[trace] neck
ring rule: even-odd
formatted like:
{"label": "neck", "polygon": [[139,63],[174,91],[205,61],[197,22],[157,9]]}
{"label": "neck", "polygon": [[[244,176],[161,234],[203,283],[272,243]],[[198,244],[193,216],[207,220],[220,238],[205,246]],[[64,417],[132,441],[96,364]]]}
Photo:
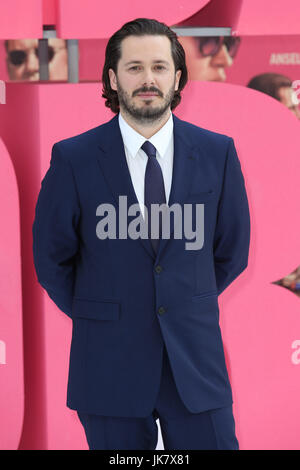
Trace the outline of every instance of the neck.
{"label": "neck", "polygon": [[170,108],[168,108],[166,112],[158,119],[153,122],[146,123],[139,121],[137,121],[129,115],[120,106],[120,112],[125,121],[136,131],[143,136],[148,139],[160,130],[168,120],[171,114]]}

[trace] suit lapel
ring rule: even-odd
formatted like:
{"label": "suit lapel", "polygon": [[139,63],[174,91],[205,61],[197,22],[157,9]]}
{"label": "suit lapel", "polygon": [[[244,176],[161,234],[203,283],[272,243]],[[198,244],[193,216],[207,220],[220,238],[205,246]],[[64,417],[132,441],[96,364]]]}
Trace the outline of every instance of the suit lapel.
{"label": "suit lapel", "polygon": [[[171,189],[168,204],[169,208],[175,203],[182,205],[182,214],[183,212],[183,205],[188,195],[194,171],[194,167],[196,160],[194,157],[194,149],[188,141],[186,135],[184,121],[181,120],[173,114],[174,132],[174,152],[173,167]],[[161,239],[159,245],[157,256],[157,258],[161,258],[163,251],[166,249],[169,239]],[[170,216],[170,236],[171,238],[174,231],[174,218]]]}
{"label": "suit lapel", "polygon": [[[101,169],[118,206],[119,203],[119,195],[127,195],[127,208],[133,204],[138,204],[138,200],[135,193],[127,163],[123,141],[118,121],[118,114],[103,126],[98,127],[102,131],[100,137],[98,146],[100,151],[97,155]],[[178,118],[173,113],[174,133],[174,154],[172,180],[169,200],[168,205],[170,206],[174,203],[183,204],[187,196],[193,172],[195,161],[193,149],[187,141],[184,132],[184,122]],[[151,257],[156,260],[161,257],[163,251],[166,247],[170,239],[161,239],[157,255],[154,253],[150,239],[142,239],[140,236],[138,239]],[[170,235],[174,232],[174,225],[171,220]]]}

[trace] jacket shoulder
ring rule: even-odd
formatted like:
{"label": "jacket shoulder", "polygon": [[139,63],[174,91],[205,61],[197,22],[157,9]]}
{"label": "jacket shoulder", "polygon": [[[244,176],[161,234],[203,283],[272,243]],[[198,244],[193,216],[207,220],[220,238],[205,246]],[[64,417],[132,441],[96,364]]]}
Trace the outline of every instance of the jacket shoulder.
{"label": "jacket shoulder", "polygon": [[206,144],[209,145],[225,145],[227,146],[232,137],[226,134],[218,132],[199,126],[187,121],[181,120],[181,122],[185,129],[185,133],[191,144],[197,146]]}
{"label": "jacket shoulder", "polygon": [[68,152],[76,152],[81,149],[91,145],[99,143],[99,139],[101,139],[101,135],[105,134],[105,129],[107,122],[93,128],[87,130],[79,134],[57,141],[54,145],[60,147],[63,151]]}

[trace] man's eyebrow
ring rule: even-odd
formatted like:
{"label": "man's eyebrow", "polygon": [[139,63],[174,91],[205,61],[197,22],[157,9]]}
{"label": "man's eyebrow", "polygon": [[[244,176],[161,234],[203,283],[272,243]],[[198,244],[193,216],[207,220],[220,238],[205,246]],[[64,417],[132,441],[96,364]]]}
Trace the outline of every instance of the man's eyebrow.
{"label": "man's eyebrow", "polygon": [[[126,63],[125,62],[125,66],[127,66],[131,64],[141,64],[142,62],[143,61],[133,60],[131,61],[130,61]],[[164,60],[155,60],[152,62],[157,63],[163,63],[167,65],[169,65],[169,62]]]}

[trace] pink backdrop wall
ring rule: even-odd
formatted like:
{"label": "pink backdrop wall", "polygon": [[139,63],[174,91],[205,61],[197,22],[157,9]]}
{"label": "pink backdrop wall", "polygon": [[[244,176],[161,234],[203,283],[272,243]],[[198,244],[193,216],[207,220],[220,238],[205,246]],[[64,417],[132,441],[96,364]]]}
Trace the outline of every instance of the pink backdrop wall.
{"label": "pink backdrop wall", "polygon": [[234,409],[237,420],[237,432],[242,449],[299,449],[298,433],[300,410],[299,395],[300,385],[299,362],[294,360],[295,349],[294,342],[299,339],[300,323],[299,298],[289,291],[271,283],[294,270],[298,251],[300,223],[297,216],[300,197],[299,178],[299,148],[300,144],[299,121],[289,110],[270,97],[241,86],[209,82],[192,81],[184,91],[184,99],[178,110],[178,116],[204,127],[231,135],[235,140],[243,171],[250,205],[251,223],[251,240],[248,269],[219,298],[221,327],[227,355],[227,360],[234,393]]}
{"label": "pink backdrop wall", "polygon": [[0,39],[19,38],[38,37],[42,37],[42,4],[41,0],[10,0],[10,1],[1,1],[0,30]]}
{"label": "pink backdrop wall", "polygon": [[[183,92],[183,100],[175,112],[177,116],[200,126],[234,137],[246,182],[251,214],[252,231],[248,269],[219,297],[221,328],[233,392],[238,437],[241,449],[300,449],[298,435],[300,374],[300,329],[299,298],[287,290],[271,284],[295,269],[300,221],[297,216],[300,197],[299,188],[299,122],[290,111],[274,99],[245,87],[247,75],[234,75],[234,66],[240,61],[238,57],[227,78],[236,84],[190,81]],[[37,282],[32,257],[32,227],[35,206],[42,179],[49,165],[51,148],[55,141],[78,134],[113,117],[101,97],[101,83],[7,83],[6,105],[0,105],[0,135],[2,210],[1,238],[1,262],[4,281],[0,288],[1,303],[0,320],[0,421],[5,424],[0,431],[0,448],[39,449],[88,449],[84,434],[75,412],[65,406],[71,326],[71,320],[60,311]],[[43,9],[34,10],[38,3],[33,1],[26,4],[33,13],[30,31],[20,37],[40,37],[42,23],[55,20],[60,34],[68,38],[102,38],[103,48],[107,37],[124,22],[138,16],[148,16],[149,11],[131,2],[131,11],[124,8],[100,10],[98,1],[89,0],[90,10],[81,6],[88,1],[43,2]],[[158,2],[152,5],[151,16],[170,24],[191,24],[206,17],[217,25],[221,20],[218,0],[198,2],[165,3],[165,9],[154,15]],[[264,7],[251,0],[222,2],[227,25],[247,34],[264,34],[263,23],[257,17],[265,13]],[[275,14],[269,9],[267,31],[286,35],[285,25],[289,24],[293,33],[294,17],[299,17],[300,6],[291,0],[279,3],[284,19],[280,25]],[[11,32],[1,39],[19,37],[21,31],[12,24]],[[246,43],[248,53],[244,57],[253,58],[253,45]],[[92,67],[99,66],[99,78],[103,67],[97,62]],[[91,59],[85,57],[87,67]]]}
{"label": "pink backdrop wall", "polygon": [[20,243],[19,196],[15,171],[8,151],[0,136],[0,186],[1,190],[0,207],[1,219],[0,242],[0,338],[0,423],[0,449],[14,449],[18,446],[22,429],[24,409],[23,355],[22,301]]}
{"label": "pink backdrop wall", "polygon": [[300,6],[298,0],[243,0],[238,22],[236,26],[236,33],[242,35],[252,34],[253,35],[265,35],[280,34],[284,35],[299,34],[299,12]]}
{"label": "pink backdrop wall", "polygon": [[144,3],[139,0],[114,0],[113,4],[101,2],[100,6],[98,0],[58,0],[57,5],[57,25],[59,37],[68,38],[91,38],[108,37],[130,19],[133,18],[144,17],[157,18],[161,21],[171,25],[181,21],[204,7],[210,0],[190,0],[187,2],[183,0],[175,1],[170,1],[152,0],[150,4],[146,2]]}

